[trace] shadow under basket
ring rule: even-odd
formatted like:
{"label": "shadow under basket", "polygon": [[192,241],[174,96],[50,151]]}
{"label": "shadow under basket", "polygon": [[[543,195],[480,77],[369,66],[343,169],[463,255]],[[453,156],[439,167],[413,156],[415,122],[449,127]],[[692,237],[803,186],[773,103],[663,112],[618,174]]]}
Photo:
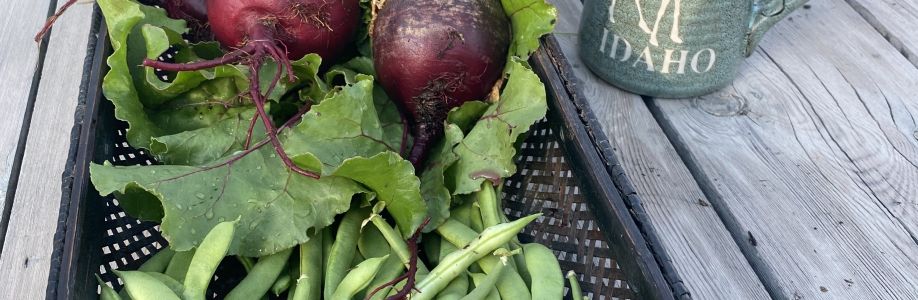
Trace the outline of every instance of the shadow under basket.
{"label": "shadow under basket", "polygon": [[[618,164],[586,103],[577,96],[575,79],[553,38],[549,36],[542,40],[543,47],[529,61],[546,86],[549,98],[549,115],[532,128],[518,155],[518,172],[504,183],[502,196],[505,212],[512,219],[539,212],[545,214],[525,229],[518,238],[524,243],[534,242],[546,245],[554,251],[564,271],[572,270],[578,274],[584,292],[591,299],[688,299],[664,252],[654,248],[656,237],[624,173],[615,173]],[[139,221],[125,214],[113,197],[100,197],[89,181],[88,163],[110,161],[116,165],[147,165],[156,163],[146,152],[129,146],[124,135],[126,123],[114,119],[113,105],[101,94],[101,79],[108,70],[104,60],[111,51],[105,28],[97,23],[98,31],[92,46],[75,126],[66,180],[73,182],[65,187],[49,279],[47,299],[94,299],[98,297],[99,286],[94,278],[96,274],[118,290],[122,284],[110,270],[134,270],[167,244],[155,223]],[[207,295],[212,298],[221,298],[246,275],[237,260],[226,259],[218,270]]]}

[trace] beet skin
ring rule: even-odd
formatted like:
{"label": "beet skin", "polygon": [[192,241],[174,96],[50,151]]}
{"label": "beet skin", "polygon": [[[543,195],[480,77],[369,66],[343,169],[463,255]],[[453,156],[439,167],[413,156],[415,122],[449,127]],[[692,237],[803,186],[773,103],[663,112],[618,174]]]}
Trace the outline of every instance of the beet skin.
{"label": "beet skin", "polygon": [[194,22],[197,24],[203,24],[207,23],[207,5],[206,0],[166,0],[161,4],[171,18],[176,19],[183,19],[190,22]]}
{"label": "beet skin", "polygon": [[387,0],[377,14],[372,32],[374,60],[378,81],[409,117],[415,142],[408,159],[418,168],[426,157],[426,153],[433,143],[443,135],[443,123],[449,111],[467,101],[485,99],[502,74],[511,38],[511,26],[499,0]]}
{"label": "beet skin", "polygon": [[360,21],[361,12],[358,0],[207,0],[210,26],[217,40],[227,48],[240,48],[251,41],[262,39],[274,40],[283,45],[288,57],[295,60],[311,53],[317,53],[326,61],[331,61],[344,51],[352,40]]}

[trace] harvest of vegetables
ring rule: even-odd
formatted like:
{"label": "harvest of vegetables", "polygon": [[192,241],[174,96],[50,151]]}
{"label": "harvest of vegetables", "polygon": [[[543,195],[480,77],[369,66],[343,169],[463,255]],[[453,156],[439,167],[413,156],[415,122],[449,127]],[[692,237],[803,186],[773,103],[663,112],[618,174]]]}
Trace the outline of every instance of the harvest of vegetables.
{"label": "harvest of vegetables", "polygon": [[[553,30],[556,12],[545,0],[164,0],[151,7],[133,0],[96,0],[106,20],[113,52],[107,59],[110,70],[103,82],[103,94],[115,105],[115,117],[129,124],[126,136],[130,146],[148,151],[160,164],[145,166],[115,166],[107,162],[90,166],[92,183],[101,195],[115,195],[125,212],[138,219],[157,222],[169,244],[137,270],[118,270],[124,289],[118,293],[102,282],[101,299],[205,299],[217,266],[225,260],[238,260],[249,274],[222,298],[232,299],[481,299],[562,299],[566,279],[552,251],[540,244],[521,244],[515,236],[539,214],[508,220],[500,204],[500,182],[515,173],[517,146],[533,124],[546,116],[546,89],[526,61],[539,45],[539,38]],[[189,42],[188,36],[210,36],[216,41]]]}

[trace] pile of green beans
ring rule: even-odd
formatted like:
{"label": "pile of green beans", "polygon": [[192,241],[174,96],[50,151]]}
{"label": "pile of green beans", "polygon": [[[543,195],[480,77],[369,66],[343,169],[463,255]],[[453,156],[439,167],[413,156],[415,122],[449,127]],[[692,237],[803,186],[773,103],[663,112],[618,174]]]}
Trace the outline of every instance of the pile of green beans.
{"label": "pile of green beans", "polygon": [[[411,260],[410,248],[398,229],[381,215],[382,206],[350,209],[335,225],[317,231],[310,240],[296,247],[258,258],[226,256],[234,237],[235,222],[224,222],[214,227],[198,247],[190,251],[178,252],[165,248],[150,258],[137,271],[114,271],[124,281],[124,288],[119,294],[100,279],[100,299],[166,300],[170,299],[201,300],[208,298],[208,287],[218,266],[226,260],[241,264],[248,275],[223,297],[227,299],[289,299],[293,300],[340,299],[387,299],[405,287],[405,280],[390,286],[383,285],[405,273]],[[415,285],[408,298],[412,300],[439,299],[449,300],[502,299],[562,299],[565,293],[565,277],[554,253],[542,244],[522,244],[515,238],[526,225],[539,218],[539,214],[508,221],[501,208],[494,187],[486,182],[479,193],[452,209],[450,218],[421,236]],[[569,271],[567,277],[573,299],[584,299],[574,273]]]}

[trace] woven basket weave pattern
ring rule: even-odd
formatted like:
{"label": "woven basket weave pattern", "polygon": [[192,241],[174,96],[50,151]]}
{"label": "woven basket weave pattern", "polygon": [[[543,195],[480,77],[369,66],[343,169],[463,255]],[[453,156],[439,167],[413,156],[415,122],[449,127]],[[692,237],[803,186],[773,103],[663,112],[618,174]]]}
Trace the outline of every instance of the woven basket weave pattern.
{"label": "woven basket weave pattern", "polygon": [[[504,182],[502,198],[505,212],[511,220],[534,213],[542,213],[543,217],[527,227],[518,237],[522,243],[534,242],[544,244],[554,251],[564,271],[573,270],[579,275],[582,288],[591,299],[632,299],[633,294],[625,280],[624,274],[615,261],[587,203],[580,193],[580,187],[575,173],[571,171],[559,142],[560,129],[553,126],[549,120],[542,120],[533,127],[527,140],[522,144],[518,160],[518,173]],[[97,251],[102,251],[102,263],[98,271],[103,280],[117,289],[121,288],[122,282],[110,271],[115,269],[124,270],[135,269],[168,243],[161,235],[157,224],[150,222],[142,222],[127,215],[118,205],[117,199],[103,196],[105,213],[103,247]],[[239,263],[232,259],[226,259],[219,269],[211,286],[209,295],[215,299],[225,294],[245,275]],[[119,129],[116,136],[114,154],[111,160],[113,164],[122,166],[155,164],[154,160],[142,150],[134,149],[128,145],[124,136],[124,129]]]}

